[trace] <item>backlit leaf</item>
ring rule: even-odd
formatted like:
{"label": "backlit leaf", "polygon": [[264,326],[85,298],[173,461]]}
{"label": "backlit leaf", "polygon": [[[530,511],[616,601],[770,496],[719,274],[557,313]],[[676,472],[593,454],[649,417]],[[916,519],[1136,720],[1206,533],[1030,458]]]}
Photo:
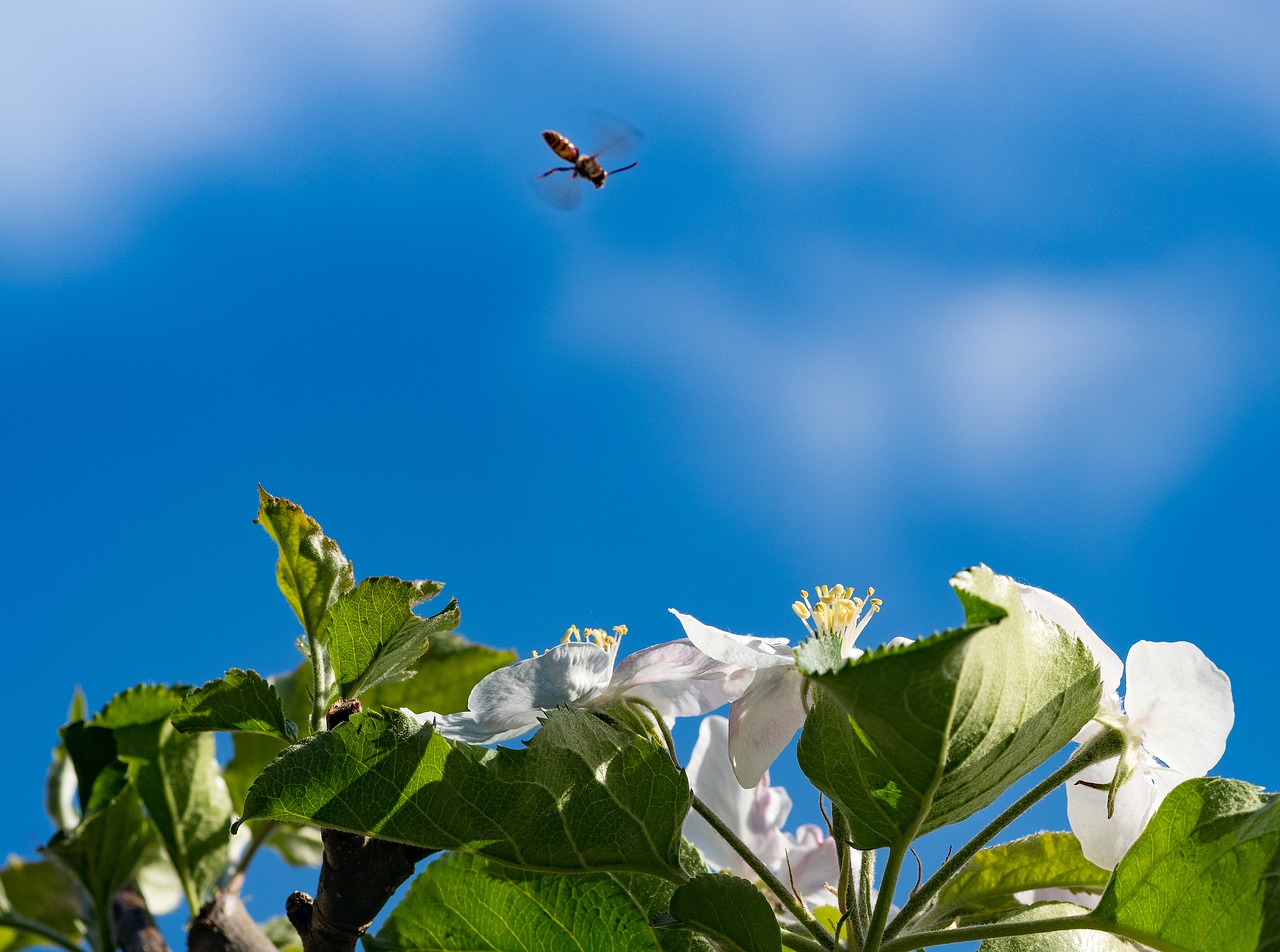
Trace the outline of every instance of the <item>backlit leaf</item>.
{"label": "backlit leaf", "polygon": [[222,678],[211,681],[186,695],[170,719],[174,727],[182,732],[221,730],[263,734],[291,742],[296,739],[296,726],[285,715],[283,703],[275,688],[255,671],[232,668]]}
{"label": "backlit leaf", "polygon": [[958,575],[952,580],[972,624],[897,647],[880,648],[834,670],[803,670],[823,690],[807,719],[797,752],[801,767],[819,789],[837,803],[849,818],[854,844],[862,850],[891,846],[963,819],[991,803],[1005,789],[1065,745],[1096,712],[1101,688],[1093,658],[1084,644],[1023,608],[1016,584],[982,567]]}
{"label": "backlit leaf", "polygon": [[427,649],[431,636],[455,629],[460,618],[456,600],[451,600],[445,610],[426,618],[413,614],[413,607],[435,596],[443,587],[437,582],[414,582],[385,577],[363,579],[354,589],[339,596],[330,613],[326,644],[342,698],[356,697],[378,683],[403,676],[409,668]]}
{"label": "backlit leaf", "polygon": [[612,873],[566,876],[513,869],[475,856],[453,853],[432,862],[412,883],[405,897],[374,936],[364,939],[368,952],[505,952],[509,950],[589,950],[593,952],[706,952],[706,944],[686,933],[660,930],[649,924],[654,911],[665,907],[673,885],[651,876]]}
{"label": "backlit leaf", "polygon": [[488,749],[450,742],[395,711],[359,714],[333,730],[314,735],[280,756],[265,769],[246,797],[244,818],[308,823],[391,839],[430,849],[461,849],[530,869],[566,871],[631,870],[683,880],[679,862],[681,827],[691,799],[686,779],[663,748],[650,740],[612,728],[590,714],[575,710],[553,710],[526,750]]}

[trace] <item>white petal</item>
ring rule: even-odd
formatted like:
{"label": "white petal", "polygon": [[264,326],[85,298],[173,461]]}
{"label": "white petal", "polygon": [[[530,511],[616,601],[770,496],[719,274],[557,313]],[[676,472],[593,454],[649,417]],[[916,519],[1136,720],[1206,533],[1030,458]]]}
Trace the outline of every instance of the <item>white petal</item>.
{"label": "white petal", "polygon": [[538,713],[563,705],[572,705],[595,696],[605,687],[612,672],[612,660],[604,649],[589,643],[570,643],[559,645],[538,656],[497,670],[483,678],[472,690],[468,700],[469,711],[481,727],[494,731],[509,731],[536,718]]}
{"label": "white petal", "polygon": [[1105,869],[1113,869],[1144,829],[1151,816],[1172,787],[1185,778],[1174,771],[1151,766],[1137,770],[1117,792],[1113,817],[1107,818],[1107,792],[1076,784],[1075,779],[1107,784],[1114,774],[1117,760],[1111,759],[1085,769],[1067,785],[1068,815],[1071,828],[1080,842],[1085,858]]}
{"label": "white petal", "polygon": [[1089,648],[1099,666],[1105,695],[1118,692],[1123,671],[1123,664],[1118,656],[1091,628],[1068,602],[1056,595],[1035,587],[1018,584],[1024,606],[1028,609],[1036,612],[1078,638]]}
{"label": "white petal", "polygon": [[758,670],[747,692],[730,706],[729,739],[730,758],[739,783],[745,787],[754,787],[769,767],[804,723],[805,713],[802,702],[803,677],[792,664],[781,667],[769,667]]}
{"label": "white petal", "polygon": [[1043,888],[1014,892],[1014,898],[1025,905],[1029,905],[1039,902],[1068,902],[1090,910],[1096,908],[1101,897],[1101,893],[1081,893],[1059,888]]}
{"label": "white petal", "polygon": [[[779,831],[791,808],[791,801],[784,788],[770,787],[766,776],[755,789],[747,790],[740,786],[733,775],[728,756],[728,722],[724,717],[710,716],[702,721],[697,742],[687,768],[690,784],[695,794],[767,865],[773,866],[782,860],[786,843]],[[700,815],[691,810],[684,824],[684,835],[697,846],[710,865],[720,869],[728,869],[751,880],[757,878],[749,866]]]}
{"label": "white petal", "polygon": [[718,661],[701,651],[687,638],[636,651],[619,663],[603,698],[635,697],[651,703],[664,718],[701,715],[737,699],[747,689],[752,677],[752,671]]}
{"label": "white petal", "polygon": [[1229,678],[1207,658],[1199,648],[1187,642],[1161,643],[1139,641],[1131,649],[1127,658],[1125,710],[1133,727],[1142,733],[1145,748],[1169,766],[1188,776],[1202,776],[1218,762],[1225,749],[1226,740],[1234,721],[1234,709]]}
{"label": "white petal", "polygon": [[496,743],[518,737],[537,728],[539,724],[536,712],[530,712],[527,721],[505,728],[496,728],[478,723],[469,711],[446,715],[439,715],[433,712],[418,714],[402,709],[421,725],[432,724],[438,733],[451,740],[482,745]]}
{"label": "white petal", "polygon": [[[797,829],[795,835],[783,834],[787,841],[786,859],[775,871],[785,885],[793,885],[810,908],[823,905],[836,905],[837,899],[824,888],[826,884],[837,885],[839,880],[839,868],[835,840],[821,828],[812,824],[804,824]],[[855,851],[854,864],[857,869],[858,855]]]}
{"label": "white petal", "polygon": [[690,641],[711,658],[733,666],[751,669],[773,666],[790,665],[794,663],[793,651],[786,639],[773,638],[769,639],[738,635],[709,626],[686,614],[670,609],[671,613],[679,619]]}

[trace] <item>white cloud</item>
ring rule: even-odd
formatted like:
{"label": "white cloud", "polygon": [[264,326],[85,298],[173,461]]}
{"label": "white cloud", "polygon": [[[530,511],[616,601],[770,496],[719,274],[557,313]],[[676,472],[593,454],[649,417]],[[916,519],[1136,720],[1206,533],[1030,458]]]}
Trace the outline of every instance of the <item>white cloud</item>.
{"label": "white cloud", "polygon": [[[680,462],[693,467],[712,493],[749,508],[793,500],[783,519],[797,518],[814,500],[868,498],[899,508],[946,504],[940,497],[999,498],[1001,507],[1023,516],[1046,504],[1085,505],[1138,518],[1178,488],[1212,448],[1216,429],[1244,394],[1233,347],[1220,328],[1224,315],[1198,303],[1170,272],[1107,280],[1025,276],[940,287],[935,276],[900,273],[911,314],[890,313],[841,282],[798,279],[794,299],[783,309],[737,296],[716,278],[676,263],[594,262],[591,274],[578,276],[577,295],[561,314],[557,339],[590,360],[623,366],[673,395],[677,413],[663,422],[679,433]],[[924,296],[910,287],[934,287]]]}
{"label": "white cloud", "polygon": [[139,195],[204,157],[254,151],[258,139],[272,136],[272,125],[328,91],[362,83],[400,83],[413,73],[445,67],[450,6],[435,3],[391,2],[370,7],[323,1],[273,6],[234,0],[213,4],[128,1],[108,4],[49,4],[31,0],[0,4],[0,199],[1,232],[13,245],[65,240],[93,230],[95,219],[140,201]]}

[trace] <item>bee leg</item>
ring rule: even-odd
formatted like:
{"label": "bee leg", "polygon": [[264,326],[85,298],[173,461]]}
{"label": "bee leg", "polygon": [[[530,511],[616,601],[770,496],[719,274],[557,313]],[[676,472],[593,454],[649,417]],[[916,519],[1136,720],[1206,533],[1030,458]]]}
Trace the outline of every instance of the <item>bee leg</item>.
{"label": "bee leg", "polygon": [[572,172],[576,171],[575,167],[570,166],[568,167],[559,167],[553,168],[537,176],[537,178],[545,178],[556,172],[568,171]]}

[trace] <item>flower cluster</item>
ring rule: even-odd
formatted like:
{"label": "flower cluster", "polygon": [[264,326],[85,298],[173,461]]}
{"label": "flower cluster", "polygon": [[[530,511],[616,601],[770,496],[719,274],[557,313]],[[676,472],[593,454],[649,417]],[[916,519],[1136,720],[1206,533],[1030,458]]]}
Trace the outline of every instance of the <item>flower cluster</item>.
{"label": "flower cluster", "polygon": [[[806,720],[808,682],[798,669],[790,640],[732,634],[671,608],[686,637],[640,650],[618,663],[618,648],[627,628],[568,630],[560,645],[484,677],[472,690],[466,711],[443,716],[432,713],[413,715],[449,739],[488,745],[535,731],[544,712],[562,706],[600,710],[615,703],[633,703],[662,721],[705,714],[728,703],[730,717],[707,717],[687,769],[693,790],[773,872],[786,871],[796,891],[810,904],[825,899],[824,887],[838,875],[835,842],[817,826],[802,826],[792,835],[780,830],[792,804],[784,789],[769,785],[768,769]],[[1112,869],[1141,832],[1167,793],[1182,780],[1203,775],[1220,759],[1234,718],[1229,678],[1187,642],[1134,644],[1124,664],[1065,600],[1038,588],[1018,585],[1025,610],[1039,614],[1088,646],[1098,665],[1103,697],[1096,717],[1074,739],[1082,744],[1104,731],[1118,732],[1125,742],[1122,754],[1084,769],[1067,787],[1069,820],[1087,858],[1099,866]],[[847,661],[862,655],[854,643],[881,604],[870,588],[863,597],[840,585],[816,587],[814,602],[807,591],[791,606],[811,637],[829,641]],[[713,866],[751,876],[751,870],[703,818],[691,814],[684,830]],[[1123,702],[1119,693],[1122,678],[1128,681]]]}

